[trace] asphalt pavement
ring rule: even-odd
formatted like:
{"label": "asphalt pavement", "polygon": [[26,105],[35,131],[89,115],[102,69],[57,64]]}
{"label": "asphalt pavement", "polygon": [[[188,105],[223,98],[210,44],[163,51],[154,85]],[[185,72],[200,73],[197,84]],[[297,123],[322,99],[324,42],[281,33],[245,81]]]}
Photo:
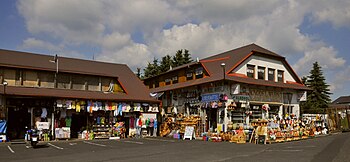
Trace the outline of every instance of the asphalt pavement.
{"label": "asphalt pavement", "polygon": [[8,143],[0,145],[0,161],[48,161],[52,162],[57,161],[147,161],[179,161],[183,162],[188,161],[245,161],[262,162],[266,161],[271,162],[285,162],[298,161],[298,162],[321,161],[350,162],[350,133],[341,133],[322,137],[304,140],[263,145],[249,144],[237,144],[226,142],[212,142],[196,140],[179,140],[168,138],[123,139],[119,140],[100,140],[84,141],[80,140],[72,141],[57,141],[40,143],[38,148],[33,148],[29,145],[25,144],[12,144]]}

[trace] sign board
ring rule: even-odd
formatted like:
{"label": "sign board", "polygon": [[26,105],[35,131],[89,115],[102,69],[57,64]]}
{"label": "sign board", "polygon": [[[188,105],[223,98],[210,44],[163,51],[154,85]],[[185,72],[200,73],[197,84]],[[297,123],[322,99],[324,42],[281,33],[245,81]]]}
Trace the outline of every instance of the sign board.
{"label": "sign board", "polygon": [[37,122],[36,124],[38,125],[36,125],[38,130],[49,129],[50,125],[50,123],[48,122]]}
{"label": "sign board", "polygon": [[201,96],[202,98],[202,102],[205,102],[218,101],[220,98],[219,94],[215,93],[217,94],[205,94]]}
{"label": "sign board", "polygon": [[191,141],[194,136],[194,127],[192,126],[186,126],[185,128],[184,139],[183,137],[184,140],[188,138],[189,138]]}
{"label": "sign board", "polygon": [[156,119],[157,118],[157,114],[155,113],[142,113],[142,117],[145,119]]}
{"label": "sign board", "polygon": [[247,95],[233,95],[232,98],[234,101],[249,101],[250,99],[251,98]]}

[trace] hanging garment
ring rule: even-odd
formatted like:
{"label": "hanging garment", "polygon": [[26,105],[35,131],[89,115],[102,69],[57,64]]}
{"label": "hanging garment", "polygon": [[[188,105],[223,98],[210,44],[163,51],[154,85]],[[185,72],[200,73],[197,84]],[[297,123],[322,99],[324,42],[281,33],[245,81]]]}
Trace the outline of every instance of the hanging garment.
{"label": "hanging garment", "polygon": [[154,119],[154,128],[157,128],[158,126],[158,124],[157,119]]}
{"label": "hanging garment", "polygon": [[149,127],[150,123],[150,119],[148,119],[150,118],[146,119],[145,123],[146,122],[145,126],[146,124],[146,127]]}
{"label": "hanging garment", "polygon": [[47,109],[46,108],[42,108],[41,118],[46,118],[47,116]]}
{"label": "hanging garment", "polygon": [[75,105],[76,111],[76,112],[80,112],[81,108],[80,102],[76,102],[76,107]]}
{"label": "hanging garment", "polygon": [[154,127],[154,119],[152,117],[149,121],[149,127]]}
{"label": "hanging garment", "polygon": [[112,110],[116,110],[117,108],[117,103],[113,102],[112,103]]}
{"label": "hanging garment", "polygon": [[67,108],[68,109],[72,109],[72,101],[70,100],[66,100],[65,104]]}
{"label": "hanging garment", "polygon": [[105,117],[101,117],[100,120],[101,120],[101,124],[103,124],[104,126],[105,122]]}
{"label": "hanging garment", "polygon": [[101,122],[101,121],[100,117],[98,117],[96,118],[96,122],[99,126]]}
{"label": "hanging garment", "polygon": [[134,129],[135,127],[135,119],[132,115],[132,117],[130,117],[130,129]]}
{"label": "hanging garment", "polygon": [[62,100],[57,100],[56,102],[56,106],[59,108],[63,107],[63,105]]}
{"label": "hanging garment", "polygon": [[124,102],[122,105],[122,111],[125,112],[126,110],[126,104]]}
{"label": "hanging garment", "polygon": [[72,101],[71,103],[71,107],[72,109],[76,109],[76,101]]}
{"label": "hanging garment", "polygon": [[134,104],[137,105],[135,107],[135,111],[141,111],[141,104],[139,103]]}
{"label": "hanging garment", "polygon": [[61,119],[64,118],[62,119],[66,118],[66,109],[62,109],[60,112],[60,117]]}
{"label": "hanging garment", "polygon": [[121,116],[122,116],[123,105],[120,103],[118,106],[118,113],[117,114]]}
{"label": "hanging garment", "polygon": [[100,102],[94,102],[93,107],[92,111],[93,110],[94,111],[98,111],[99,109],[98,103]]}
{"label": "hanging garment", "polygon": [[71,119],[72,121],[71,117],[66,117],[65,121],[66,127],[71,127]]}

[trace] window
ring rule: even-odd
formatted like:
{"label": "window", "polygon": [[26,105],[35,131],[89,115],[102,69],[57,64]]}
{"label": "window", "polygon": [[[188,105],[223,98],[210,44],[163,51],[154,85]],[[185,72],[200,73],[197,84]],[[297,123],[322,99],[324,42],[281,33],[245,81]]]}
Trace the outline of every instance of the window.
{"label": "window", "polygon": [[275,69],[273,69],[269,68],[268,71],[268,80],[271,81],[275,81]]}
{"label": "window", "polygon": [[167,79],[165,79],[165,83],[166,85],[170,85],[171,83],[171,79],[169,78]]}
{"label": "window", "polygon": [[264,80],[265,78],[265,67],[258,67],[258,79],[260,79]]}
{"label": "window", "polygon": [[38,86],[38,73],[36,71],[32,71],[26,70],[27,71],[23,71],[23,85],[29,87],[33,87]]}
{"label": "window", "polygon": [[280,70],[278,70],[277,74],[278,82],[284,82],[284,71]]}
{"label": "window", "polygon": [[40,87],[49,88],[55,88],[54,79],[55,76],[53,75],[55,75],[54,72],[41,72],[39,73]]}
{"label": "window", "polygon": [[186,74],[187,81],[188,80],[192,80],[193,78],[193,71],[188,71]]}
{"label": "window", "polygon": [[196,79],[203,78],[203,69],[204,68],[201,67],[197,68],[195,72],[196,76]]}
{"label": "window", "polygon": [[16,84],[16,70],[14,69],[4,69],[3,72],[3,79],[7,81],[8,85],[15,86]]}
{"label": "window", "polygon": [[157,79],[155,82],[155,88],[159,87],[159,81]]}
{"label": "window", "polygon": [[92,91],[100,91],[99,86],[99,77],[95,76],[87,76],[85,77],[87,81],[87,90]]}
{"label": "window", "polygon": [[70,86],[70,75],[62,73],[58,73],[60,74],[57,74],[57,88],[64,89],[71,89]]}
{"label": "window", "polygon": [[254,71],[255,67],[254,65],[247,65],[247,76],[250,78],[254,78],[254,73],[255,69]]}
{"label": "window", "polygon": [[172,82],[173,84],[178,83],[178,76],[174,76],[172,79]]}
{"label": "window", "polygon": [[85,77],[82,75],[72,75],[72,89],[77,90],[85,90]]}

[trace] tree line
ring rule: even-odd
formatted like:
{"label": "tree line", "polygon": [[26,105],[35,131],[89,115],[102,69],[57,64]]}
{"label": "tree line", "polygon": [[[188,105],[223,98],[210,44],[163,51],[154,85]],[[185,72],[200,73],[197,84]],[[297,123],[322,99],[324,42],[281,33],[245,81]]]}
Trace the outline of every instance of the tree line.
{"label": "tree line", "polygon": [[143,76],[141,73],[141,68],[137,68],[137,76],[141,79],[148,78],[159,75],[160,74],[168,71],[172,68],[180,66],[186,64],[190,63],[193,61],[189,52],[189,50],[185,49],[180,49],[182,50],[177,50],[177,51],[174,56],[167,55],[162,57],[160,61],[156,58],[154,58],[152,62],[148,62],[147,66],[143,69]]}

